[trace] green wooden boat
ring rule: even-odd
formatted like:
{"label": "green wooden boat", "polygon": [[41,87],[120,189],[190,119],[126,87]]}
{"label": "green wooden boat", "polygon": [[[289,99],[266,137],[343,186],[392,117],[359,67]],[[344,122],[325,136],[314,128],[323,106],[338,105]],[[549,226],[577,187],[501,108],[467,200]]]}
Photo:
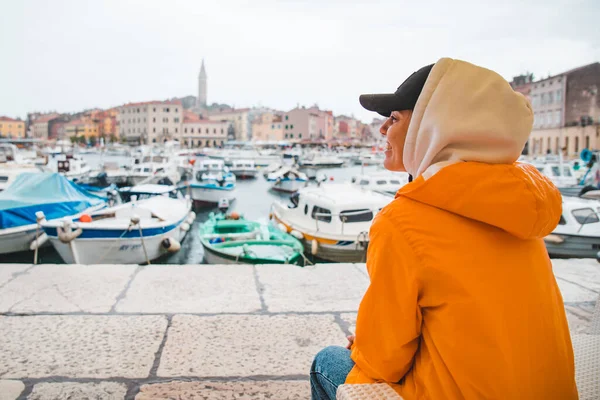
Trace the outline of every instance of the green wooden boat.
{"label": "green wooden boat", "polygon": [[234,220],[223,215],[215,215],[211,213],[208,220],[200,227],[200,237],[204,250],[204,256],[207,263],[212,264],[287,264],[304,265],[303,246],[300,241],[288,234],[270,225],[261,224],[257,222],[246,220],[242,217]]}

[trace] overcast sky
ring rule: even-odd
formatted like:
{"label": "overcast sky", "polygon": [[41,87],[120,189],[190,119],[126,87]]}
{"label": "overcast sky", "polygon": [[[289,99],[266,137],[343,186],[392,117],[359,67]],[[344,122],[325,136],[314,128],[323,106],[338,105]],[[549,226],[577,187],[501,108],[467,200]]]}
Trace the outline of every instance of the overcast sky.
{"label": "overcast sky", "polygon": [[0,0],[0,115],[23,118],[28,111],[48,111],[71,112],[94,107],[108,108],[128,102],[154,100],[196,94],[199,68],[204,57],[208,76],[208,101],[232,104],[238,107],[265,106],[285,110],[301,105],[317,104],[338,114],[353,114],[367,123],[375,115],[360,108],[357,98],[360,93],[391,92],[413,71],[444,56],[464,59],[495,70],[508,79],[517,74],[530,70],[537,78],[600,60],[600,0],[492,1],[386,1],[317,0],[299,1],[253,0],[243,1],[211,0],[112,0]]}

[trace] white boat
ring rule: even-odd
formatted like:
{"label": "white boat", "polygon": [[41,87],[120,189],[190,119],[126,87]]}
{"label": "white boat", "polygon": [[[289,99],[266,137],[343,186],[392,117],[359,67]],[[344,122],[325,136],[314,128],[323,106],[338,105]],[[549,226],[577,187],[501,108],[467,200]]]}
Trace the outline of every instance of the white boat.
{"label": "white boat", "polygon": [[145,155],[140,158],[136,159],[129,178],[131,184],[136,185],[147,181],[158,174],[163,174],[176,175],[171,179],[174,183],[180,180],[180,176],[178,166],[173,158],[165,155]]}
{"label": "white boat", "polygon": [[255,178],[258,172],[258,171],[253,160],[234,160],[231,167],[229,168],[232,173],[238,178],[243,179],[251,178]]}
{"label": "white boat", "polygon": [[[147,263],[165,254],[178,251],[196,216],[191,210],[191,200],[184,198],[172,185],[155,189],[152,197],[123,204],[87,214],[77,219],[70,218],[44,222],[42,226],[52,245],[66,263],[81,264],[138,264]],[[130,189],[129,194],[136,194],[136,187]],[[149,188],[139,188],[146,193]],[[173,198],[173,193],[177,193],[177,198]]]}
{"label": "white boat", "polygon": [[335,262],[364,262],[369,239],[368,233],[372,220],[379,210],[392,201],[391,197],[368,190],[363,190],[351,184],[322,184],[317,187],[308,187],[301,189],[292,196],[290,206],[277,201],[272,206],[272,217],[282,230],[286,231],[302,241],[306,250],[318,258]]}
{"label": "white boat", "polygon": [[351,177],[351,183],[364,189],[371,190],[388,194],[393,195],[403,186],[408,183],[408,173],[402,172],[397,173],[386,171],[383,171],[370,174],[364,174]]}
{"label": "white boat", "polygon": [[201,203],[214,204],[218,204],[221,199],[227,199],[229,202],[235,200],[235,194],[236,180],[235,175],[226,168],[222,160],[212,159],[206,159],[197,163],[193,173],[193,179],[189,184],[191,192],[191,198],[195,201]]}
{"label": "white boat", "polygon": [[32,250],[45,244],[47,239],[38,224],[43,218],[37,212],[43,212],[43,217],[49,221],[65,217],[78,218],[81,214],[95,211],[105,207],[107,200],[86,192],[60,174],[48,172],[21,173],[9,188],[0,193],[0,254],[5,254],[22,251]]}
{"label": "white boat", "polygon": [[277,191],[289,193],[293,193],[307,185],[308,179],[307,175],[304,173],[299,171],[293,167],[287,166],[281,166],[278,170],[267,175],[267,181],[272,182],[271,189]]}
{"label": "white boat", "polygon": [[577,196],[583,188],[583,186],[579,184],[572,167],[569,163],[544,163],[534,162],[533,164],[538,170],[552,181],[561,192],[563,195],[572,196]]}
{"label": "white boat", "polygon": [[92,171],[85,161],[81,157],[77,155],[65,154],[59,154],[55,156],[54,171],[60,173],[66,177],[70,179],[75,181],[79,181],[87,177]]}
{"label": "white boat", "polygon": [[573,197],[563,197],[562,214],[557,228],[549,235],[544,239],[549,255],[556,257],[583,258],[597,258],[600,251],[600,202],[596,200],[589,200]]}

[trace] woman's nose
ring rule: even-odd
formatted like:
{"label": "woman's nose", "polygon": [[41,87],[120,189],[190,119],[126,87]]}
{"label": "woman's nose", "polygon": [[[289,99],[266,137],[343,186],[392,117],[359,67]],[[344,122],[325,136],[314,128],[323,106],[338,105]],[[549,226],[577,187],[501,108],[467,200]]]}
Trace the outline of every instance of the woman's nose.
{"label": "woman's nose", "polygon": [[381,125],[380,129],[380,133],[384,136],[388,135],[387,134],[388,126],[389,128],[387,121]]}

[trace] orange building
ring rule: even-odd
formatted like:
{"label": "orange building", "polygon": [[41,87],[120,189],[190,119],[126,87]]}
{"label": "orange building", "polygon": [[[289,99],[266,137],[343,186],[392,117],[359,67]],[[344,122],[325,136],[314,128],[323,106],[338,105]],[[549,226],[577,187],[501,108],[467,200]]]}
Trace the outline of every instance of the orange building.
{"label": "orange building", "polygon": [[98,138],[98,124],[89,117],[83,117],[85,118],[76,119],[65,124],[64,127],[64,133],[66,138],[77,137],[84,137],[88,139],[92,137]]}
{"label": "orange building", "polygon": [[25,138],[25,122],[21,120],[9,118],[10,117],[0,116],[0,137],[17,138]]}

